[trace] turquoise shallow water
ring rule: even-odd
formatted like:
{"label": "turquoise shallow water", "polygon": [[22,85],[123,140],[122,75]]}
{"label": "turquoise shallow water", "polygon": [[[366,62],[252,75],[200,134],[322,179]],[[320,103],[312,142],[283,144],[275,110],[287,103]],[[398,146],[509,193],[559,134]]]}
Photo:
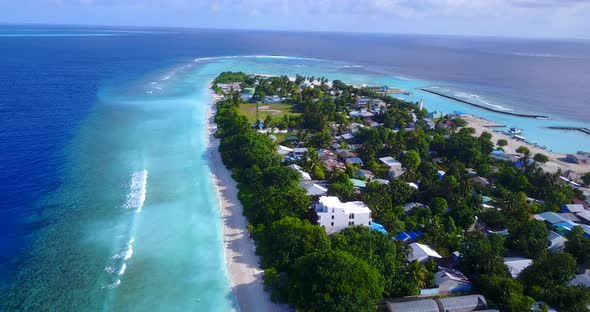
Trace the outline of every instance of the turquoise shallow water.
{"label": "turquoise shallow water", "polygon": [[126,85],[104,86],[99,93],[99,100],[66,152],[69,165],[64,184],[46,198],[46,217],[52,225],[41,231],[18,275],[10,300],[10,310],[23,305],[35,310],[74,311],[232,311],[235,306],[224,262],[219,210],[206,155],[206,114],[209,107],[208,83],[210,74],[187,67],[154,74]]}
{"label": "turquoise shallow water", "polygon": [[66,162],[63,183],[42,199],[44,207],[43,217],[49,225],[37,231],[33,245],[28,248],[13,285],[5,294],[9,310],[25,307],[38,311],[233,311],[237,305],[231,291],[223,254],[221,218],[207,157],[206,118],[210,103],[207,83],[222,71],[228,70],[255,73],[315,76],[355,83],[383,83],[415,92],[406,99],[414,101],[424,99],[426,108],[448,112],[459,111],[475,114],[501,123],[526,129],[526,136],[543,144],[554,150],[571,152],[590,145],[590,136],[569,132],[565,133],[543,128],[549,125],[583,125],[563,120],[540,120],[512,117],[484,111],[419,91],[420,87],[431,86],[437,83],[384,75],[347,63],[298,58],[264,57],[231,57],[179,61],[175,66],[159,69],[131,80],[105,81],[98,89],[98,100],[64,152]]}

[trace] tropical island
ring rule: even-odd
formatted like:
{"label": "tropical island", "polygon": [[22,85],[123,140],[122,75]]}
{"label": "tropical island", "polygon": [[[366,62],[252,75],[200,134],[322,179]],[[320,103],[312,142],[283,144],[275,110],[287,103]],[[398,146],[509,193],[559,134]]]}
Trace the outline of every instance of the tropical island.
{"label": "tropical island", "polygon": [[[476,124],[476,117],[445,115],[425,110],[420,103],[407,102],[390,96],[386,86],[353,86],[338,80],[330,81],[324,78],[257,75],[238,72],[223,72],[214,80],[211,87],[215,94],[214,129],[220,157],[236,182],[240,205],[223,205],[226,227],[226,253],[235,254],[235,239],[255,241],[259,264],[249,256],[250,270],[263,270],[264,287],[273,301],[304,311],[413,311],[419,307],[429,307],[431,311],[523,311],[557,309],[561,311],[583,311],[590,303],[590,276],[586,273],[590,259],[590,204],[580,188],[563,179],[561,169],[551,172],[544,170],[548,162],[556,161],[550,153],[544,154],[512,140],[495,137]],[[251,300],[237,294],[242,311],[257,310]],[[233,222],[231,216],[242,209],[248,223]],[[233,270],[229,263],[232,280],[238,279],[245,268]],[[590,183],[590,174],[579,172],[583,182]],[[232,232],[241,226],[243,232]]]}

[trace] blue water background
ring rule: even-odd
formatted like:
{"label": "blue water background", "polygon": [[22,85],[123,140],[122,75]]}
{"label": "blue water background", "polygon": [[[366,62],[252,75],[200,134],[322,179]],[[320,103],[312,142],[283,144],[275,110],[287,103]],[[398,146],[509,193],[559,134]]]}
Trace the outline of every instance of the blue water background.
{"label": "blue water background", "polygon": [[[586,88],[590,71],[590,44],[586,41],[556,41],[542,40],[381,35],[193,30],[174,29],[154,30],[137,29],[4,26],[0,30],[0,117],[0,288],[5,287],[0,302],[30,307],[41,304],[38,300],[51,298],[67,311],[83,306],[124,309],[142,295],[153,296],[161,287],[145,286],[155,282],[169,282],[168,274],[189,275],[185,291],[164,291],[162,304],[185,300],[178,308],[209,307],[214,304],[226,311],[232,304],[223,265],[217,206],[206,168],[204,122],[208,103],[207,82],[224,69],[263,73],[315,75],[355,83],[383,83],[413,91],[408,100],[424,99],[426,108],[471,113],[508,125],[523,127],[527,136],[557,151],[569,152],[590,148],[590,137],[581,133],[546,130],[546,125],[590,126],[590,89]],[[473,95],[514,111],[550,115],[549,121],[518,118],[484,111],[419,91],[419,87],[438,86]],[[111,265],[111,257],[125,248],[133,234],[135,251],[120,286],[113,291],[102,289],[115,278],[102,270]],[[147,170],[147,194],[143,210],[139,216],[124,209],[134,174]],[[309,57],[322,60],[294,58],[251,58],[194,59],[238,55],[283,55]],[[216,262],[202,275],[187,263],[198,259]],[[211,301],[203,300],[196,289],[213,281]],[[80,294],[63,295],[61,287],[80,289]],[[204,235],[203,222],[210,222],[212,235]],[[183,239],[176,245],[170,245],[171,238]],[[161,226],[161,235],[149,235]],[[148,299],[137,307],[153,305]],[[173,248],[171,253],[164,256],[165,247]],[[164,230],[178,224],[178,231]],[[213,251],[201,256],[202,249]]]}

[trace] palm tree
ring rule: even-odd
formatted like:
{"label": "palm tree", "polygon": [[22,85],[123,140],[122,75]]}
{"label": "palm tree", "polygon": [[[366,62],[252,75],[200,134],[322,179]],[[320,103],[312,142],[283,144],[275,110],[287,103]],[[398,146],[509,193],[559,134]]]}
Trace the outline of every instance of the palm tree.
{"label": "palm tree", "polygon": [[421,263],[417,261],[411,262],[408,268],[408,276],[411,280],[415,281],[420,288],[424,288],[428,286],[429,285],[430,277],[430,273],[426,267]]}

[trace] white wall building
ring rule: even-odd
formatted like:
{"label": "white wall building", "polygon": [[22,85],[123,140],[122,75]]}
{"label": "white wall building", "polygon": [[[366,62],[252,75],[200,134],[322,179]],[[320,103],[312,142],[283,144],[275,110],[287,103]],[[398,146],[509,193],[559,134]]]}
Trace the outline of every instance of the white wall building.
{"label": "white wall building", "polygon": [[334,196],[321,196],[315,210],[318,216],[318,224],[324,228],[328,234],[332,234],[350,226],[361,225],[370,227],[372,222],[371,215],[371,210],[361,201],[348,202],[344,203]]}

